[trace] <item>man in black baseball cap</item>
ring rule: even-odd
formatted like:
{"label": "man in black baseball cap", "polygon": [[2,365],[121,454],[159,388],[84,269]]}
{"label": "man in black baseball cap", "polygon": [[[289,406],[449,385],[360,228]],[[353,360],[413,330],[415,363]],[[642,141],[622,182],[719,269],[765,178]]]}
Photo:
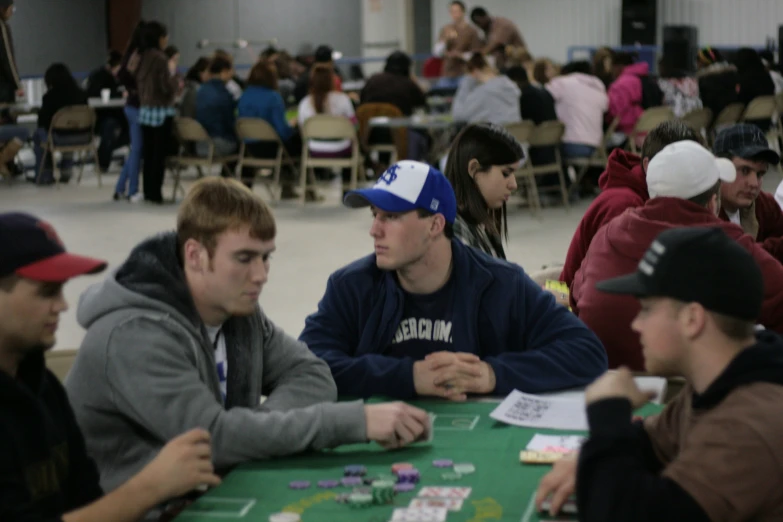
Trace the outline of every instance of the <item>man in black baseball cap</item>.
{"label": "man in black baseball cap", "polygon": [[736,180],[732,183],[723,183],[721,187],[721,210],[719,215],[723,220],[732,222],[742,227],[744,231],[760,242],[766,242],[769,238],[774,240],[763,245],[775,257],[783,263],[783,245],[781,245],[783,234],[783,213],[772,195],[762,190],[762,178],[771,166],[779,165],[780,159],[778,153],[769,148],[765,135],[756,125],[741,123],[727,128],[718,133],[712,150],[716,156],[730,159],[734,163],[737,173]]}
{"label": "man in black baseball cap", "polygon": [[173,439],[138,475],[104,497],[95,463],[87,454],[82,433],[77,424],[64,388],[55,376],[45,368],[44,352],[54,345],[59,314],[68,308],[62,293],[63,284],[73,277],[101,272],[106,266],[105,261],[68,253],[51,225],[33,216],[22,213],[1,213],[0,218],[0,325],[0,472],[0,520],[61,520],[65,522],[95,522],[107,520],[139,520],[150,510],[166,500],[186,493],[201,485],[217,485],[221,481],[213,472],[209,432],[198,429]]}
{"label": "man in black baseball cap", "polygon": [[666,230],[654,240],[634,273],[597,283],[601,291],[639,297],[642,307],[631,327],[640,334],[648,372],[659,375],[685,377],[685,388],[661,413],[633,423],[631,413],[649,400],[650,394],[639,389],[627,368],[607,373],[587,388],[585,395],[590,436],[577,456],[561,460],[542,481],[537,496],[538,504],[551,497],[553,512],[576,490],[580,520],[683,520],[704,522],[719,520],[776,520],[783,511],[783,449],[779,442],[783,436],[783,339],[769,331],[755,332],[755,321],[760,311],[764,291],[761,271],[749,253],[717,227],[692,227]]}

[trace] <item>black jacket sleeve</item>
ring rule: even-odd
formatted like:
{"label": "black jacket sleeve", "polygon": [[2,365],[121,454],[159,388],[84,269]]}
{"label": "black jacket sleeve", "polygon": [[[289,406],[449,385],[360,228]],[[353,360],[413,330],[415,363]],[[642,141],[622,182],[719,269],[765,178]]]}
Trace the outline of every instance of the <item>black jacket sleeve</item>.
{"label": "black jacket sleeve", "polygon": [[655,456],[650,439],[639,424],[631,424],[632,410],[629,400],[617,398],[603,400],[590,405],[587,409],[590,437],[581,448],[577,474],[577,498],[580,521],[585,522],[604,522],[610,520],[632,520],[636,522],[654,522],[664,520],[668,522],[710,522],[707,515],[697,502],[674,481],[660,476],[661,464]]}
{"label": "black jacket sleeve", "polygon": [[63,389],[64,403],[63,409],[67,417],[67,425],[69,444],[69,464],[70,478],[64,489],[68,503],[66,510],[68,512],[81,508],[94,502],[103,496],[103,491],[100,485],[100,476],[95,462],[88,455],[83,435],[78,425],[73,412]]}
{"label": "black jacket sleeve", "polygon": [[0,21],[0,78],[4,82],[14,85],[14,89],[21,89],[20,79],[17,71],[13,54],[13,45],[11,41],[12,36],[10,31],[4,22]]}

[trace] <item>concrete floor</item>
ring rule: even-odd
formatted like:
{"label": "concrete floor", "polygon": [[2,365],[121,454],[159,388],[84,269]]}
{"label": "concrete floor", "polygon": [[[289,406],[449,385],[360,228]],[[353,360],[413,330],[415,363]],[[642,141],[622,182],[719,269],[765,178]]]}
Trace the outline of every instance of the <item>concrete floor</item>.
{"label": "concrete floor", "polygon": [[[336,269],[371,252],[373,242],[369,236],[370,216],[368,210],[350,210],[339,205],[339,189],[337,185],[325,189],[325,202],[301,207],[296,203],[282,202],[274,209],[278,226],[277,251],[273,256],[270,278],[259,299],[269,317],[291,335],[298,336],[303,327],[305,317],[314,310],[323,293],[328,276]],[[106,259],[113,270],[122,263],[133,246],[150,235],[174,228],[177,205],[157,207],[110,200],[118,173],[103,175],[103,188],[98,188],[96,178],[88,168],[80,185],[71,183],[60,188],[35,186],[20,180],[12,184],[0,183],[0,211],[22,210],[50,220],[70,251]],[[535,219],[526,208],[510,205],[508,258],[532,272],[547,264],[562,263],[574,230],[590,201],[583,200],[568,211],[561,208],[546,209]],[[80,294],[103,275],[77,278],[66,285],[65,294],[71,308],[62,316],[56,349],[79,347],[84,331],[75,320],[75,310]],[[781,177],[774,171],[765,178],[765,190],[774,191]],[[255,191],[266,198],[268,194],[262,186],[256,186]],[[171,194],[171,184],[166,183],[164,195]]]}

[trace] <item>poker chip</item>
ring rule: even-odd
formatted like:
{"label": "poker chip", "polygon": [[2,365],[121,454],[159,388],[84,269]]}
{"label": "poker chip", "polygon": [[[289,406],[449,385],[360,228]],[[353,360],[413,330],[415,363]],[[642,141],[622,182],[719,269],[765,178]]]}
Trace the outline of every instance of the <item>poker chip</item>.
{"label": "poker chip", "polygon": [[301,518],[299,514],[290,512],[282,512],[278,513],[275,513],[269,516],[269,522],[301,522]]}
{"label": "poker chip", "polygon": [[351,493],[343,493],[342,494],[338,494],[335,498],[336,502],[341,503],[347,503],[349,498],[351,495]]}
{"label": "poker chip", "polygon": [[453,461],[448,459],[440,459],[438,460],[434,460],[432,463],[433,466],[439,468],[448,468],[453,466]]}
{"label": "poker chip", "polygon": [[310,481],[293,481],[289,483],[289,488],[294,489],[305,489],[309,488],[311,484]]}
{"label": "poker chip", "polygon": [[403,483],[418,483],[420,479],[420,473],[417,469],[414,468],[410,469],[406,469],[400,470],[397,474],[398,482]]}
{"label": "poker chip", "polygon": [[344,471],[344,476],[354,476],[361,477],[366,475],[367,471],[366,467],[362,465],[348,465],[350,466],[345,466]]}
{"label": "poker chip", "polygon": [[351,493],[347,500],[348,504],[352,507],[370,507],[373,503],[373,497],[371,494],[357,493]]}
{"label": "poker chip", "polygon": [[373,476],[371,477],[365,476],[364,478],[363,476],[363,481],[364,485],[370,486],[374,482],[377,480],[381,480],[381,478],[377,476]]}
{"label": "poker chip", "polygon": [[394,486],[394,491],[398,493],[402,493],[409,492],[413,491],[416,487],[416,485],[412,483],[399,483]]}
{"label": "poker chip", "polygon": [[396,463],[391,466],[391,470],[393,474],[397,474],[400,470],[405,469],[410,469],[414,467],[411,463],[399,462],[401,463]]}
{"label": "poker chip", "polygon": [[455,472],[453,472],[442,473],[441,478],[444,480],[450,481],[454,481],[458,480],[463,476],[459,473]]}
{"label": "poker chip", "polygon": [[338,487],[341,484],[339,480],[322,480],[317,483],[319,488],[323,488],[326,489]]}
{"label": "poker chip", "polygon": [[394,496],[394,489],[395,483],[386,481],[375,481],[372,485],[372,499],[375,504],[387,504],[393,502]]}
{"label": "poker chip", "polygon": [[346,476],[341,479],[342,486],[351,487],[364,485],[363,484],[362,478],[357,476]]}
{"label": "poker chip", "polygon": [[453,466],[453,471],[462,475],[470,474],[475,472],[475,466],[471,463],[455,463]]}

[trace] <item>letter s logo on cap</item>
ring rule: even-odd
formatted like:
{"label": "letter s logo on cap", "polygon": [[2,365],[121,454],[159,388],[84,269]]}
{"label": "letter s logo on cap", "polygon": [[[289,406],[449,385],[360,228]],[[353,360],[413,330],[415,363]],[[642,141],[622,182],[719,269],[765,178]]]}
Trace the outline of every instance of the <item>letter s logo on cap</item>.
{"label": "letter s logo on cap", "polygon": [[380,178],[380,181],[382,181],[388,185],[390,185],[398,178],[397,171],[400,167],[396,164],[389,167]]}

